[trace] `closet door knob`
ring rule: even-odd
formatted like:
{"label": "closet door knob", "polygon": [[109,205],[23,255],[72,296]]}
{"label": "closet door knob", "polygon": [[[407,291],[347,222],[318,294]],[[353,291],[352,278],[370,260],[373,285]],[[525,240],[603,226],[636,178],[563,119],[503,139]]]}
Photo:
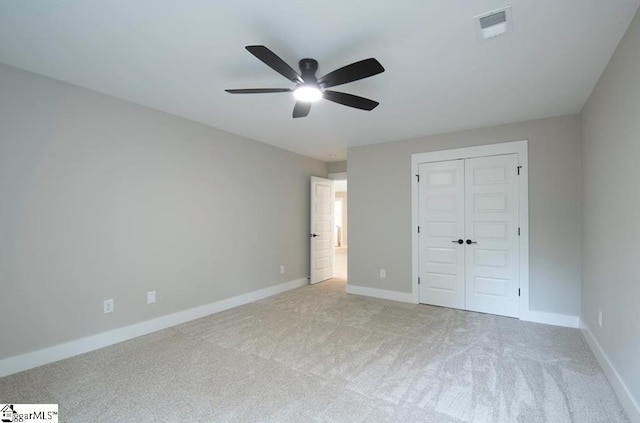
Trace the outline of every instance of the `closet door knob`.
{"label": "closet door knob", "polygon": [[453,243],[462,244],[464,243],[463,239],[459,239],[457,240],[452,240],[451,242]]}
{"label": "closet door knob", "polygon": [[466,244],[470,245],[472,244],[476,244],[478,243],[469,239],[467,239],[466,242]]}

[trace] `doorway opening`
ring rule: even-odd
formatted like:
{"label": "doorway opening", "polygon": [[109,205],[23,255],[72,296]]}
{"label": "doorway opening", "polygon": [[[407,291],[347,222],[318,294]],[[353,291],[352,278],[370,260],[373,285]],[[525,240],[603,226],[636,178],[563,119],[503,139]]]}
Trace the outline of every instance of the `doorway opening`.
{"label": "doorway opening", "polygon": [[346,174],[339,174],[340,179],[334,179],[334,208],[335,212],[334,235],[335,257],[335,278],[347,281],[348,266],[348,202]]}
{"label": "doorway opening", "polygon": [[348,243],[348,231],[347,190],[346,173],[330,174],[328,179],[312,176],[310,180],[310,263],[310,283],[314,284],[329,280],[333,281],[332,285],[345,290],[347,281]]}

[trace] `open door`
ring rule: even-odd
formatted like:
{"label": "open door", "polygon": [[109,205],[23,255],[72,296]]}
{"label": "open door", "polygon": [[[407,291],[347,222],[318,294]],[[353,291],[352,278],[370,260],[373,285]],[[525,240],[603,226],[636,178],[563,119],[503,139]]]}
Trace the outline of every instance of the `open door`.
{"label": "open door", "polygon": [[334,242],[333,238],[334,216],[334,188],[332,180],[316,177],[311,177],[310,218],[310,283],[314,284],[334,277]]}

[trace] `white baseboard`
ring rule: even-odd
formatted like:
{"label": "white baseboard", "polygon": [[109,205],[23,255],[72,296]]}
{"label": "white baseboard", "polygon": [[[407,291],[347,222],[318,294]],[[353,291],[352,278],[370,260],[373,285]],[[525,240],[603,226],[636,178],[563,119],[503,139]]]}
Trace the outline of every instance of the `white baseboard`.
{"label": "white baseboard", "polygon": [[[525,315],[520,317],[521,320],[557,326],[575,328],[579,328],[579,316],[559,314],[555,313],[536,311],[528,311]],[[403,302],[415,304],[417,303],[412,293],[407,293],[347,284],[346,289],[346,293]]]}
{"label": "white baseboard", "polygon": [[551,325],[574,328],[579,328],[579,316],[561,314],[548,312],[536,311],[532,311],[530,310],[520,317],[520,320]]}
{"label": "white baseboard", "polygon": [[146,321],[94,335],[20,355],[7,358],[0,360],[0,377],[2,377],[37,367],[115,344],[203,317],[291,290],[308,284],[307,278],[302,278],[219,301]]}
{"label": "white baseboard", "polygon": [[602,348],[585,322],[581,318],[580,325],[583,335],[604,372],[626,413],[632,423],[640,423],[640,406],[637,401],[633,396],[615,368]]}
{"label": "white baseboard", "polygon": [[412,293],[407,293],[367,287],[359,286],[355,285],[347,284],[346,289],[346,293],[351,294],[372,297],[408,303],[415,303]]}

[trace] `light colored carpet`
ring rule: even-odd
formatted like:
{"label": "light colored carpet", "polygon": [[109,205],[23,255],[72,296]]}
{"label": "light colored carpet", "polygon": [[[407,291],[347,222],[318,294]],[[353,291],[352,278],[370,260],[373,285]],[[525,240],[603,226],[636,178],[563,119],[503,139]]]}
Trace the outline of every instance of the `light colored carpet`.
{"label": "light colored carpet", "polygon": [[435,307],[411,305],[344,294],[344,279],[312,285],[101,350],[0,379],[0,402],[59,403],[62,422],[412,422],[628,422],[604,375],[578,330],[527,323],[512,319]]}

